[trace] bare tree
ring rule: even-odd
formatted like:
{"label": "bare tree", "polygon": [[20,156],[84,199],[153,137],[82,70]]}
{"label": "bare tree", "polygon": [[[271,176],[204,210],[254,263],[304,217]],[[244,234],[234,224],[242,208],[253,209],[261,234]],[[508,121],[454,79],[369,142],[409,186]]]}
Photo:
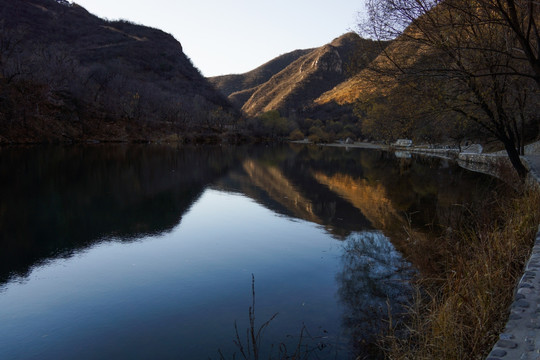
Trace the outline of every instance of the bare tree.
{"label": "bare tree", "polygon": [[21,27],[14,28],[6,26],[4,21],[0,19],[0,77],[9,84],[18,77],[26,74],[27,73],[25,61],[23,59],[23,46],[22,46],[25,30]]}
{"label": "bare tree", "polygon": [[[519,157],[519,150],[523,144],[524,129],[527,124],[537,122],[538,76],[533,66],[538,56],[538,34],[535,20],[538,6],[527,0],[506,1],[505,6],[498,0],[368,0],[369,19],[362,29],[370,35],[383,40],[394,39],[394,43],[385,50],[386,60],[376,63],[378,70],[413,83],[420,79],[428,79],[439,95],[438,104],[478,124],[503,144],[512,164],[520,176],[524,177],[527,171]],[[430,86],[417,89],[430,95]],[[503,16],[508,9],[510,16]],[[519,26],[511,24],[514,20]]]}
{"label": "bare tree", "polygon": [[537,84],[540,85],[540,33],[538,25],[538,21],[540,21],[540,2],[533,0],[483,0],[482,5],[496,12],[500,18],[499,19],[501,25],[509,28],[520,46],[513,48],[516,56],[525,58],[534,72],[533,76]]}

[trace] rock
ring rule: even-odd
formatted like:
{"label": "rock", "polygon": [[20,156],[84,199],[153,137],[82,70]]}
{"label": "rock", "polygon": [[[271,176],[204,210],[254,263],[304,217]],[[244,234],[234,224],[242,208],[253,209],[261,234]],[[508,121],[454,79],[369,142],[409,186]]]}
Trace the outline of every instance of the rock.
{"label": "rock", "polygon": [[513,349],[517,347],[517,343],[514,342],[509,340],[499,340],[496,345],[502,348]]}
{"label": "rock", "polygon": [[506,356],[507,352],[504,350],[500,349],[496,349],[492,351],[490,355],[493,356],[498,357],[502,357]]}
{"label": "rock", "polygon": [[399,146],[408,147],[412,146],[413,142],[412,140],[408,139],[398,139],[395,143],[396,146]]}
{"label": "rock", "polygon": [[463,146],[462,153],[469,154],[480,154],[483,152],[483,148],[482,145],[478,144],[472,144],[464,147]]}

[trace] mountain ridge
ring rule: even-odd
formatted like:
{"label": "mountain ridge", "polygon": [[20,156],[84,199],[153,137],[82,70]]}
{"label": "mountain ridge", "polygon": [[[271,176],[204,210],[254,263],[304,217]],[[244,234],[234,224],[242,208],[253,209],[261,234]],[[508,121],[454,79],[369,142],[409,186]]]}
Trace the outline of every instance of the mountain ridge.
{"label": "mountain ridge", "polygon": [[300,50],[282,55],[266,63],[268,64],[286,57],[290,62],[277,71],[263,83],[249,83],[250,87],[245,87],[237,90],[242,77],[248,77],[250,73],[233,75],[237,82],[233,92],[231,85],[222,80],[233,78],[221,77],[209,79],[214,85],[248,116],[253,117],[272,110],[277,110],[284,116],[292,116],[307,111],[314,106],[314,100],[352,76],[371,62],[387,44],[364,39],[355,33],[349,32],[322,46],[314,49]]}
{"label": "mountain ridge", "polygon": [[267,81],[275,74],[282,70],[292,62],[298,58],[312,51],[314,49],[305,49],[303,50],[296,50],[281,55],[248,72],[241,74],[222,75],[208,78],[208,80],[226,96],[230,96],[231,94],[255,87]]}

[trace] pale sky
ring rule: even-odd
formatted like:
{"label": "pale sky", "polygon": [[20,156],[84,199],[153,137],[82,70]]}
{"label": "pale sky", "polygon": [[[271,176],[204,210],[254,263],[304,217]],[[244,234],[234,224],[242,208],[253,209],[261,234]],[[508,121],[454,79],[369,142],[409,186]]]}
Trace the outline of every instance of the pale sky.
{"label": "pale sky", "polygon": [[297,49],[303,49],[321,46],[349,31],[355,30],[359,15],[363,10],[363,0],[175,0],[75,0],[74,2],[82,6],[95,15],[112,20],[124,19],[160,29],[173,35],[182,45],[184,51],[205,76],[211,76],[247,72],[284,53]]}

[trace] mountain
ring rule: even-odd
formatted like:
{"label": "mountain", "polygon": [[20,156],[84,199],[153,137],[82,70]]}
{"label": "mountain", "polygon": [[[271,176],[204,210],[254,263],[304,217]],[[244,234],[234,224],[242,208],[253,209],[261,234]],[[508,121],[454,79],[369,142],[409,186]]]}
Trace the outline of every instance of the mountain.
{"label": "mountain", "polygon": [[[418,2],[410,1],[411,7],[390,5],[388,9],[380,8],[371,26],[385,25],[374,31],[379,33],[390,30],[394,41],[369,66],[358,74],[323,94],[313,102],[318,106],[354,106],[364,138],[392,142],[401,138],[411,139],[417,143],[441,143],[457,145],[468,141],[505,149],[513,166],[521,177],[527,172],[519,157],[525,144],[537,140],[540,133],[538,110],[539,98],[538,94],[539,74],[530,55],[538,37],[523,36],[522,24],[533,21],[532,8],[514,15],[512,19],[507,16],[507,8],[501,4],[495,5],[460,0],[436,2],[436,6],[420,9]],[[414,18],[407,28],[398,32],[385,21],[394,16],[407,23]]]}
{"label": "mountain", "polygon": [[209,81],[225,95],[229,96],[234,93],[253,88],[267,82],[271,77],[279,72],[289,65],[298,58],[312,51],[314,49],[308,49],[306,50],[296,50],[279,56],[258,67],[255,69],[243,74],[238,74],[218,76],[209,78]]}
{"label": "mountain", "polygon": [[394,75],[395,71],[395,66],[390,62],[389,57],[396,59],[408,66],[412,66],[425,60],[421,54],[426,51],[420,47],[414,47],[404,43],[394,41],[387,46],[384,53],[379,54],[366,66],[357,73],[322,94],[313,101],[318,106],[330,103],[334,103],[341,106],[353,104],[358,100],[363,100],[374,95],[383,96],[387,96],[399,86]]}
{"label": "mountain", "polygon": [[[379,54],[386,44],[363,39],[354,33],[348,33],[338,38],[334,39],[331,43],[315,49],[297,51],[283,55],[248,73],[241,75],[233,75],[209,79],[215,86],[234,103],[242,108],[243,112],[249,116],[255,116],[271,110],[277,110],[284,116],[288,116],[302,112],[313,104],[313,100],[347,79],[356,71],[366,66]],[[275,72],[269,77],[272,71],[265,71],[266,77],[260,76],[257,81],[245,81],[253,77],[253,73],[259,73],[270,68]],[[280,66],[267,66],[276,63],[287,65],[280,69]]]}
{"label": "mountain", "polygon": [[284,54],[266,63],[255,69],[244,74],[226,75],[209,78],[209,81],[227,97],[237,108],[241,108],[246,101],[250,98],[260,85],[265,83],[273,76],[278,73],[298,58],[312,51],[312,49],[306,50],[298,50]]}
{"label": "mountain", "polygon": [[109,21],[96,17],[77,4],[53,0],[0,0],[0,142],[82,141],[86,140],[127,141],[172,138],[179,139],[188,137],[193,133],[217,133],[223,130],[235,115],[231,104],[200,73],[183,52],[181,44],[172,36],[160,30],[124,21]]}

